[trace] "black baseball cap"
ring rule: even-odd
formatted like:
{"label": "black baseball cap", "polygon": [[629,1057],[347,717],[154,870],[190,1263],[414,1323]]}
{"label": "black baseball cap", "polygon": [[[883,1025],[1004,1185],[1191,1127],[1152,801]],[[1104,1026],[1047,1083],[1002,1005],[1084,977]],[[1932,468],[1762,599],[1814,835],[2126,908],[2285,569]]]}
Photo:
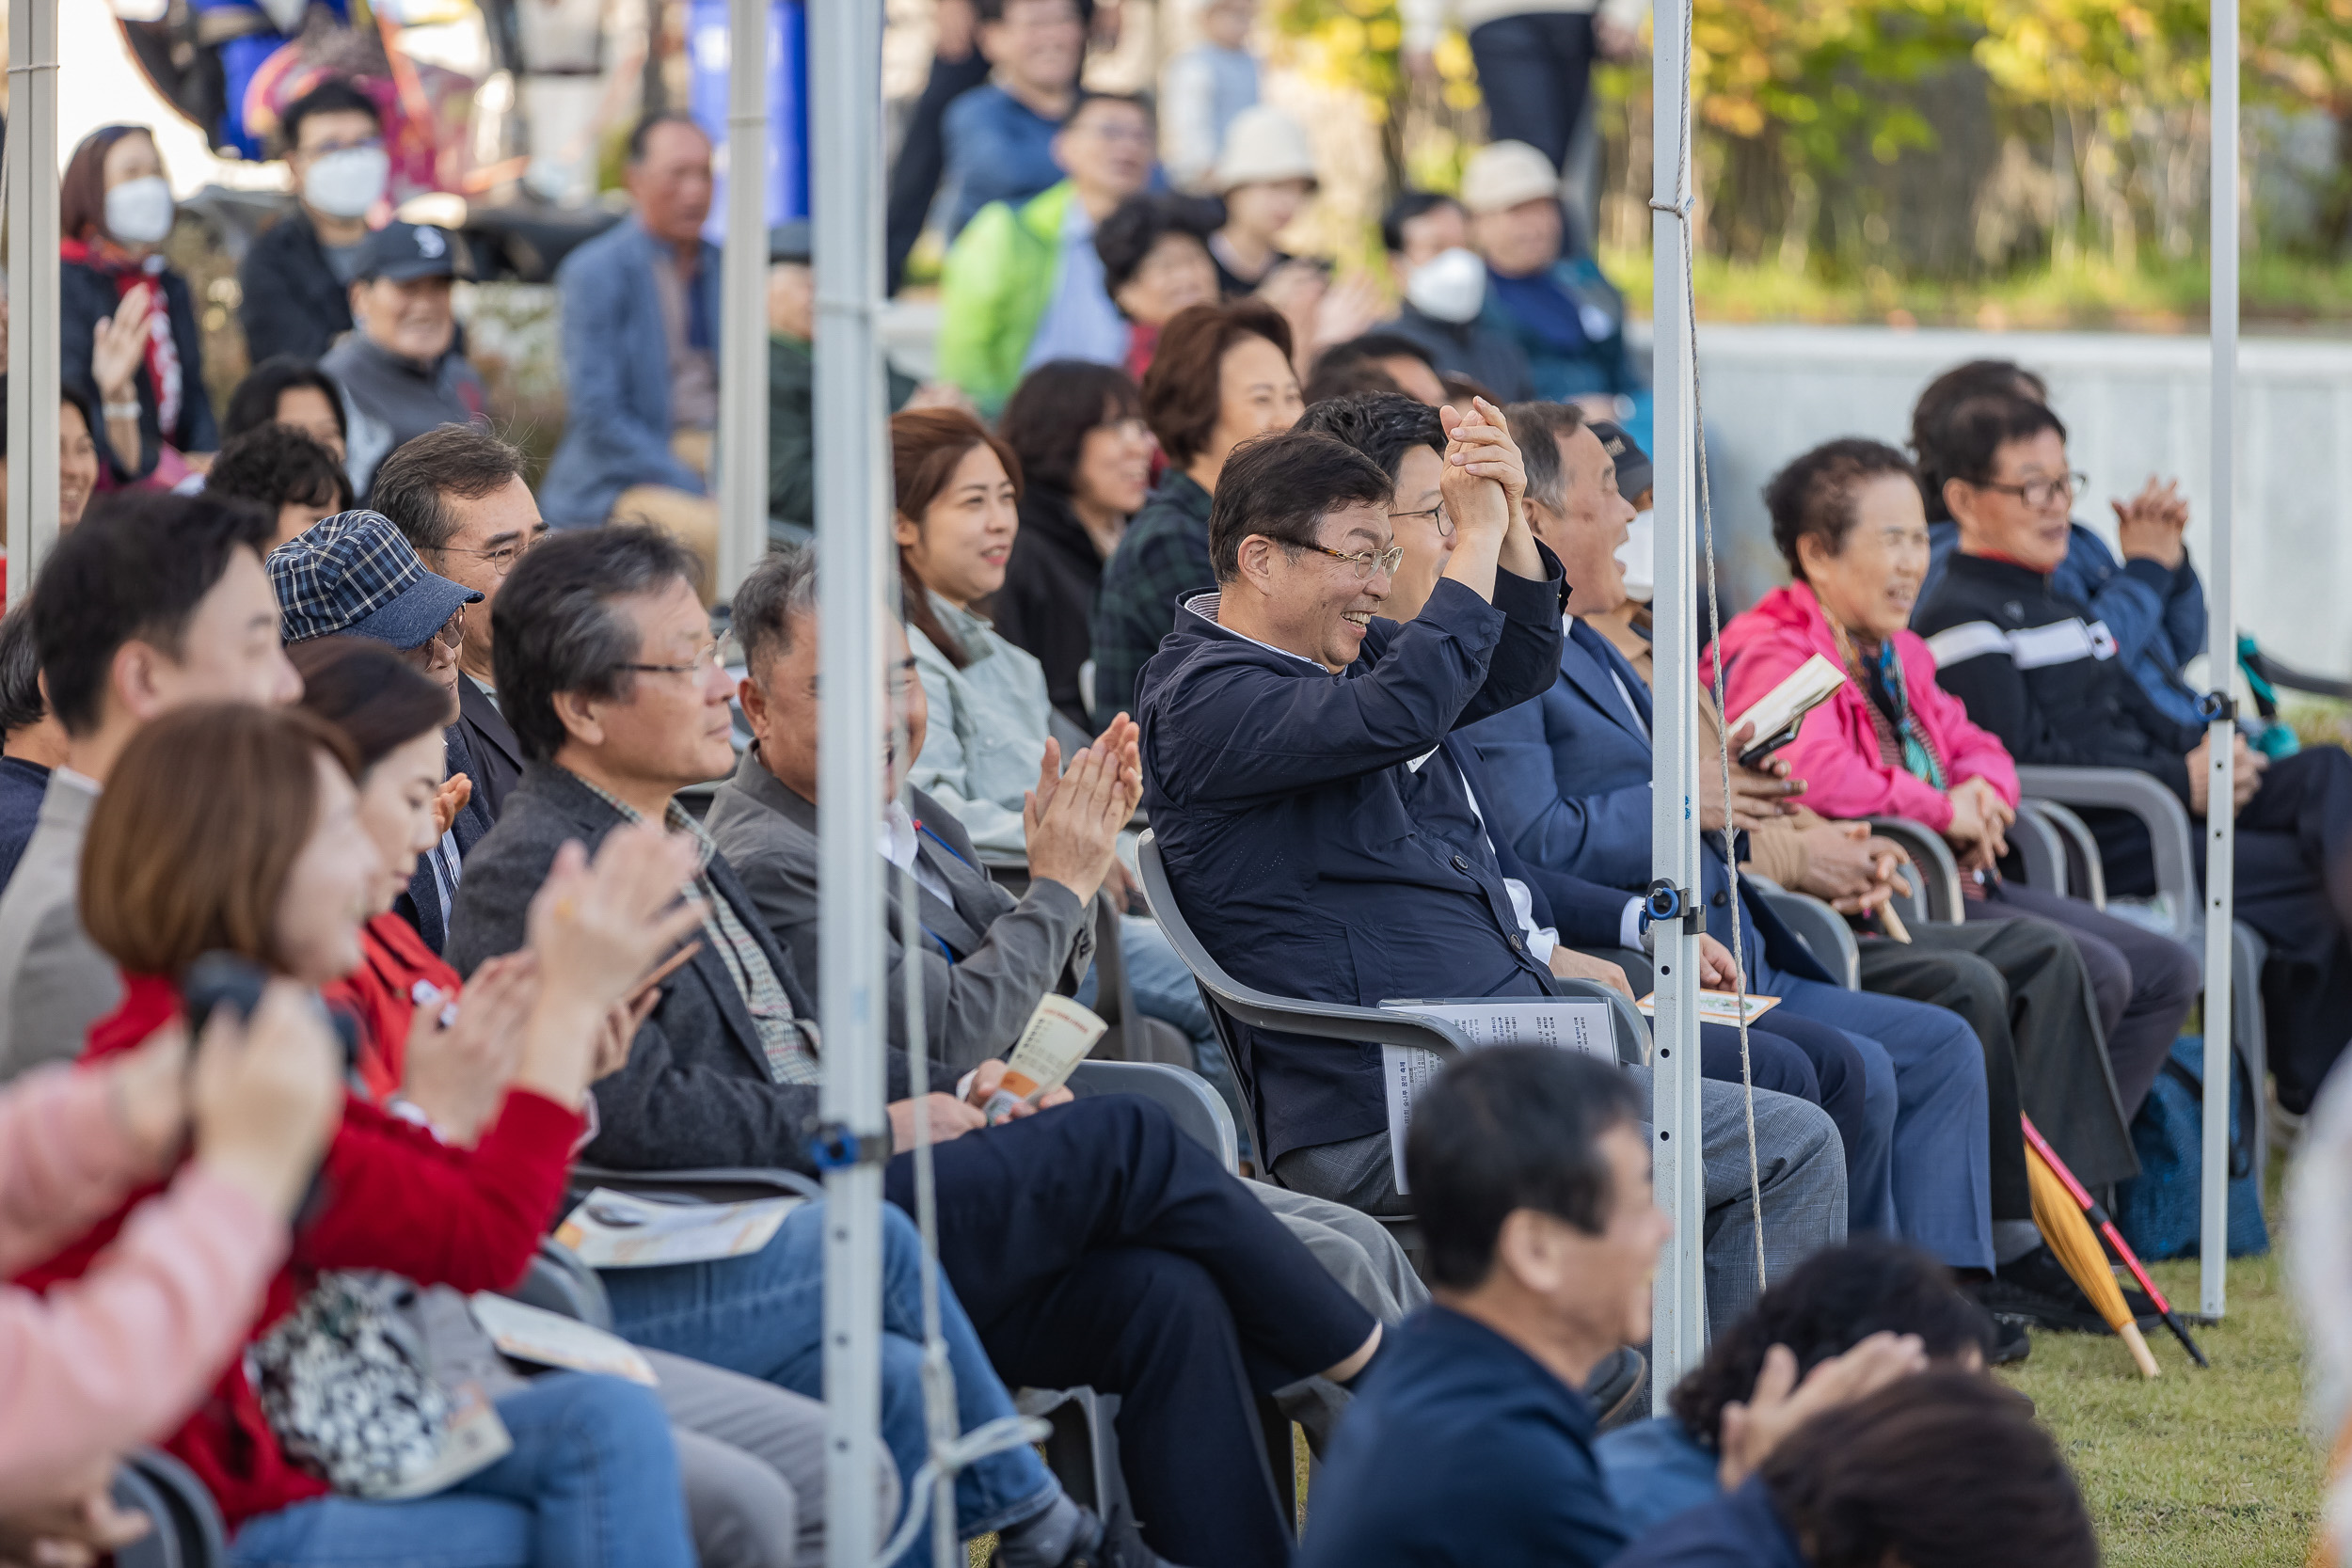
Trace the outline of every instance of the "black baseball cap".
{"label": "black baseball cap", "polygon": [[1652,460],[1632,439],[1623,426],[1613,420],[1588,420],[1588,427],[1615,463],[1617,486],[1621,495],[1629,500],[1634,499],[1652,487],[1654,480]]}
{"label": "black baseball cap", "polygon": [[444,229],[395,221],[369,234],[359,245],[353,274],[355,280],[387,279],[404,281],[435,277],[471,278],[472,269],[462,240]]}

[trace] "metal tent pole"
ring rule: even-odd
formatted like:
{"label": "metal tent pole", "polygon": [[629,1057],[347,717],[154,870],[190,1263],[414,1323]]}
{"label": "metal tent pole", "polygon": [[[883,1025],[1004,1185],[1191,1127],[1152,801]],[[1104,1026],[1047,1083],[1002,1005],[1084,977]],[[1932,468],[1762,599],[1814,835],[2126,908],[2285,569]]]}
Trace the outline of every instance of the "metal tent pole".
{"label": "metal tent pole", "polygon": [[728,596],[765,550],[767,540],[768,337],[765,321],[769,0],[731,0],[725,243],[723,254],[719,505],[720,520],[716,565],[718,596]]}
{"label": "metal tent pole", "polygon": [[[1693,618],[1695,574],[1694,344],[1686,303],[1691,235],[1683,207],[1689,189],[1689,15],[1682,5],[1669,2],[1654,10],[1654,190],[1653,194],[1656,583],[1653,600],[1655,673],[1653,814],[1653,878],[1680,891],[1690,911],[1703,909],[1696,807],[1697,750]],[[1654,1166],[1658,1197],[1674,1219],[1675,1234],[1661,1259],[1653,1296],[1653,1409],[1662,1416],[1670,1390],[1704,1355],[1706,1334],[1703,1253],[1704,1174],[1700,1138],[1697,933],[1678,919],[1654,923],[1657,1004],[1654,1024]]]}
{"label": "metal tent pole", "polygon": [[[2208,681],[2226,699],[2233,689],[2236,656],[2232,565],[2236,360],[2239,316],[2239,53],[2237,0],[2212,0],[2210,140],[2211,541],[2204,571],[2209,617]],[[2233,706],[2225,701],[2210,724],[2203,1018],[2204,1064],[2201,1221],[2201,1311],[2219,1317],[2226,1309],[2228,1130],[2233,1067]]]}
{"label": "metal tent pole", "polygon": [[[819,949],[825,1069],[820,1113],[829,1126],[854,1135],[868,1149],[884,1148],[882,887],[872,867],[881,821],[888,487],[883,368],[875,325],[882,286],[882,197],[880,78],[882,7],[867,0],[812,0],[809,6],[814,263],[817,314],[815,424],[818,536],[824,567],[819,585],[819,657],[825,687],[820,721],[819,869],[823,906]],[[827,1568],[868,1568],[875,1558],[873,1439],[879,1429],[882,1164],[866,1159],[827,1170],[824,1268]]]}
{"label": "metal tent pole", "polygon": [[[58,48],[57,0],[9,0],[9,105],[6,142],[8,315],[8,450],[18,454],[54,454],[58,451],[59,386]],[[27,595],[39,564],[55,543],[59,505],[59,465],[29,455],[7,467],[8,604],[12,607]]]}

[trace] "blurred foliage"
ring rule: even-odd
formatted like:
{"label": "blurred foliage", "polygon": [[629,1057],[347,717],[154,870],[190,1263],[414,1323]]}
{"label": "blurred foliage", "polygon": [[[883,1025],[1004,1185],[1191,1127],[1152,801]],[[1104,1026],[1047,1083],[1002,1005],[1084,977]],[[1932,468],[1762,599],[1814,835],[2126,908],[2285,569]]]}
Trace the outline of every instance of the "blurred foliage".
{"label": "blurred foliage", "polygon": [[[1703,247],[1734,267],[1788,271],[1821,284],[1885,293],[1920,281],[1981,288],[2006,278],[2065,290],[2093,270],[2169,272],[2204,253],[2208,78],[2208,0],[1692,0],[1692,64]],[[2329,263],[2352,245],[2352,0],[2244,0],[2242,25],[2248,155],[2265,179],[2252,181],[2249,245]],[[1433,82],[1406,71],[1396,0],[1272,0],[1267,15],[1291,67],[1359,94],[1382,134],[1390,183],[1450,189],[1484,129],[1467,45],[1450,32]],[[1648,233],[1650,69],[1641,60],[1596,71],[1596,107],[1606,171],[1598,222],[1604,250],[1639,248]],[[2296,292],[2334,295],[2332,277]],[[2265,165],[2293,135],[2295,154]]]}

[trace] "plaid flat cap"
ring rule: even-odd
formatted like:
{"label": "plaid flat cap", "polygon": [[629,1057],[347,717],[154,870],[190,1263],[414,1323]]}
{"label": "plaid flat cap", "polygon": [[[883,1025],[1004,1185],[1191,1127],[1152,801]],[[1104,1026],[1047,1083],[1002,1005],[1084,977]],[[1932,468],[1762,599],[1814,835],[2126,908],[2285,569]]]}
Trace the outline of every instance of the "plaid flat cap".
{"label": "plaid flat cap", "polygon": [[340,633],[363,636],[405,651],[421,645],[466,604],[480,602],[485,595],[428,571],[398,527],[379,513],[360,508],[329,516],[269,554],[266,563],[281,613],[281,638],[288,645]]}

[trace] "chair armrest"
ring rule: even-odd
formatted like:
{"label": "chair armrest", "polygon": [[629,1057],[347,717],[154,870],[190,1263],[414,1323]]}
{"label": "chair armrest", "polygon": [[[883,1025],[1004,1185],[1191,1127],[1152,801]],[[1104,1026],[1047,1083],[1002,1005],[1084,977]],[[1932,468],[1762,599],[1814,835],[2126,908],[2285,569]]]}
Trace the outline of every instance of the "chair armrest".
{"label": "chair armrest", "polygon": [[1941,834],[1912,819],[1891,816],[1875,816],[1867,819],[1872,832],[1900,844],[1911,856],[1917,886],[1914,909],[1931,921],[1952,924],[1963,919],[1963,885],[1956,859]]}
{"label": "chair armrest", "polygon": [[2195,843],[2186,809],[2174,794],[2152,776],[2131,769],[2031,766],[2018,768],[2023,793],[2079,809],[2088,806],[2125,811],[2138,817],[2150,833],[2157,888],[2170,902],[2178,935],[2194,931],[2201,907],[2195,876]]}
{"label": "chair armrest", "polygon": [[230,1560],[226,1530],[217,1505],[201,1481],[183,1462],[157,1449],[136,1449],[124,1456],[116,1470],[111,1489],[117,1506],[135,1507],[151,1516],[155,1527],[147,1536],[114,1554],[117,1568],[225,1568]]}
{"label": "chair armrest", "polygon": [[504,1293],[516,1301],[610,1331],[612,1322],[609,1301],[599,1277],[568,1248],[549,1235],[545,1237],[521,1283]]}
{"label": "chair armrest", "polygon": [[824,1195],[821,1183],[800,1173],[777,1167],[719,1167],[649,1171],[620,1170],[579,1163],[572,1167],[568,1186],[575,1198],[598,1186],[651,1198],[716,1203],[754,1200],[778,1196],[821,1198]]}
{"label": "chair armrest", "polygon": [[2006,834],[2010,847],[2016,852],[2024,867],[2023,879],[2029,886],[2044,892],[2065,895],[2072,889],[2067,845],[2046,814],[2051,804],[2028,798],[2021,800],[2017,818]]}
{"label": "chair armrest", "polygon": [[1239,1169],[1239,1136],[1229,1107],[1213,1087],[1197,1073],[1174,1065],[1139,1061],[1101,1061],[1089,1059],[1079,1063],[1068,1081],[1073,1094],[1080,1099],[1102,1094],[1132,1094],[1157,1103],[1172,1116],[1180,1129],[1212,1150],[1229,1172]]}
{"label": "chair armrest", "polygon": [[2102,854],[2094,834],[2079,816],[2067,807],[2051,800],[2030,801],[2058,835],[2067,849],[2068,889],[2075,896],[2088,899],[2095,908],[2105,911],[2106,898]]}
{"label": "chair armrest", "polygon": [[1767,906],[1805,942],[1822,967],[1847,990],[1859,990],[1859,945],[1846,919],[1824,902],[1805,895],[1788,892],[1766,879],[1750,876],[1742,879],[1754,886]]}
{"label": "chair armrest", "polygon": [[1172,946],[1215,1006],[1250,1027],[1343,1040],[1418,1048],[1450,1057],[1469,1048],[1461,1032],[1440,1022],[1377,1008],[1282,998],[1241,984],[1225,972],[1192,932],[1169,886],[1153,834],[1147,831],[1137,843],[1138,864],[1147,902]]}

